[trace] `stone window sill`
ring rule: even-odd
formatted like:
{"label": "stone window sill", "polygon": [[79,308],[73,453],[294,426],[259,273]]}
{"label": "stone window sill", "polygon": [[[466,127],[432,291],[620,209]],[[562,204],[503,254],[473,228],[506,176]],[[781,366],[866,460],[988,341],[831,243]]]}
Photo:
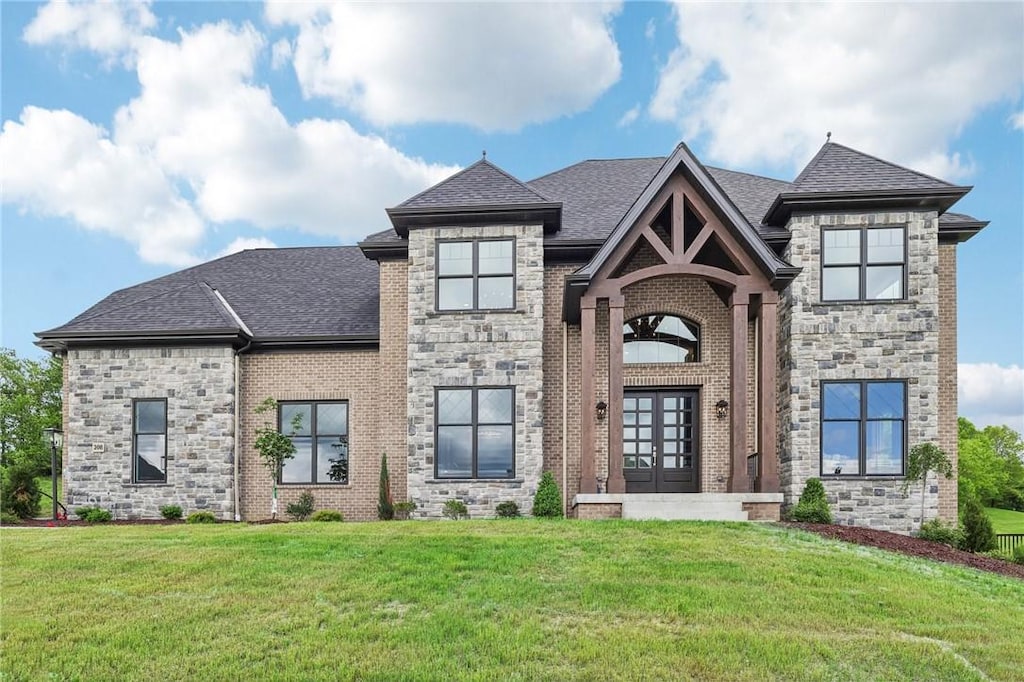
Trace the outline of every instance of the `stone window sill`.
{"label": "stone window sill", "polygon": [[314,488],[345,488],[349,486],[349,482],[342,483],[338,482],[326,483],[298,482],[279,482],[276,484],[280,487],[289,488],[299,487]]}
{"label": "stone window sill", "polygon": [[884,305],[905,306],[916,306],[919,302],[914,300],[904,299],[882,299],[878,300],[870,300],[862,301],[858,300],[840,301],[820,301],[811,303],[811,307],[815,309],[822,308],[832,308],[838,306],[852,306],[863,307]]}
{"label": "stone window sill", "polygon": [[166,482],[162,482],[160,483],[123,483],[122,486],[124,488],[153,488],[170,487],[174,487],[172,483]]}
{"label": "stone window sill", "polygon": [[427,319],[448,318],[454,316],[473,316],[490,317],[498,315],[527,315],[527,310],[522,310],[518,309],[500,309],[476,310],[431,311],[424,314]]}
{"label": "stone window sill", "polygon": [[522,478],[435,478],[431,479],[426,479],[423,483],[430,484],[439,484],[450,485],[464,483],[493,483],[516,484],[521,484],[526,481]]}
{"label": "stone window sill", "polygon": [[868,481],[875,482],[888,482],[897,481],[901,482],[905,480],[906,476],[884,475],[851,475],[847,476],[841,475],[826,475],[822,474],[819,478],[824,481],[859,481],[864,482]]}

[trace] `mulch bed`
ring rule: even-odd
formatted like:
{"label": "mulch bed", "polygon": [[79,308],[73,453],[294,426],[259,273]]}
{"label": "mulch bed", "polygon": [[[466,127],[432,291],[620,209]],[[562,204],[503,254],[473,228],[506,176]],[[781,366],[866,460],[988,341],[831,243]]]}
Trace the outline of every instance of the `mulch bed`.
{"label": "mulch bed", "polygon": [[933,542],[890,532],[867,528],[850,526],[796,523],[788,523],[784,525],[802,529],[829,538],[857,544],[875,547],[886,550],[947,563],[958,564],[1004,575],[1024,579],[1024,566],[986,556],[974,554]]}
{"label": "mulch bed", "polygon": [[81,520],[62,520],[54,521],[51,519],[24,519],[15,526],[4,526],[7,527],[58,527],[81,526],[106,525],[173,525],[184,524],[184,520],[170,520],[169,519],[159,519],[111,520],[102,524],[90,524]]}

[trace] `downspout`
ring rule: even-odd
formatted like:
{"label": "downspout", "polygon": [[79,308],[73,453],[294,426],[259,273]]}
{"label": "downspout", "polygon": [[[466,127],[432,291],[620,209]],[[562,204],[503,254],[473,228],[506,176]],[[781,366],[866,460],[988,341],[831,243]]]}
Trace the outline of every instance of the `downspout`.
{"label": "downspout", "polygon": [[754,378],[753,383],[754,393],[753,420],[755,429],[754,434],[754,443],[757,448],[757,465],[754,474],[755,479],[759,479],[763,464],[760,439],[761,429],[760,424],[761,420],[760,409],[760,370],[761,320],[762,308],[754,320],[754,345],[753,356]]}
{"label": "downspout", "polygon": [[562,425],[562,492],[564,515],[568,517],[569,503],[567,496],[568,489],[567,474],[568,470],[567,463],[567,396],[568,389],[567,376],[568,322],[562,321]]}

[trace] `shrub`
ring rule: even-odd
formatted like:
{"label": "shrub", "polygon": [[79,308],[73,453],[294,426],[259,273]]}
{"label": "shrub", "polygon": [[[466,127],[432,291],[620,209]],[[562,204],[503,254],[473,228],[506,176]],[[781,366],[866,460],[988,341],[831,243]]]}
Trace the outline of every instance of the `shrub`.
{"label": "shrub", "polygon": [[39,513],[41,494],[36,481],[36,468],[28,463],[19,463],[8,467],[0,492],[0,509],[22,519],[34,517]]}
{"label": "shrub", "polygon": [[394,504],[391,491],[389,474],[387,466],[386,452],[382,457],[379,481],[378,517],[381,520],[392,520],[394,517]]}
{"label": "shrub", "polygon": [[16,525],[20,523],[21,519],[17,516],[13,514],[3,510],[0,514],[0,525]]}
{"label": "shrub", "polygon": [[183,509],[178,505],[165,505],[160,507],[160,513],[164,519],[171,520],[181,519],[183,515]]}
{"label": "shrub", "polygon": [[314,512],[310,517],[310,521],[317,522],[343,522],[343,515],[341,511],[326,509],[322,509]]}
{"label": "shrub", "polygon": [[315,500],[313,494],[307,491],[302,493],[297,501],[286,506],[286,513],[296,521],[303,521],[310,517],[314,510],[315,506]]}
{"label": "shrub", "polygon": [[961,527],[963,528],[964,538],[961,549],[972,552],[984,552],[995,548],[996,544],[994,531],[990,520],[985,513],[980,501],[976,498],[971,498],[966,501],[961,521]]}
{"label": "shrub", "polygon": [[466,504],[459,500],[455,499],[452,499],[445,502],[443,509],[443,514],[444,516],[453,520],[468,519],[469,515]]}
{"label": "shrub", "polygon": [[395,517],[399,519],[408,519],[410,515],[417,507],[416,503],[409,501],[395,503],[394,507]]}
{"label": "shrub", "polygon": [[561,495],[558,487],[551,472],[547,470],[543,473],[534,496],[532,513],[535,517],[550,518],[561,518],[563,514]]}
{"label": "shrub", "polygon": [[999,548],[979,553],[981,555],[997,559],[1008,562],[1013,562],[1014,558],[1011,552]]}
{"label": "shrub", "polygon": [[955,526],[947,526],[940,519],[936,518],[924,523],[916,534],[918,538],[942,544],[956,548],[962,545],[964,536],[963,531]]}
{"label": "shrub", "polygon": [[189,515],[186,520],[186,523],[191,524],[213,524],[217,523],[217,519],[213,513],[209,511],[197,511]]}
{"label": "shrub", "polygon": [[83,506],[75,509],[75,513],[79,518],[87,523],[93,524],[98,523],[105,523],[112,520],[112,515],[110,511],[97,506]]}
{"label": "shrub", "polygon": [[520,516],[520,511],[517,503],[513,501],[505,501],[497,505],[496,510],[497,516],[503,518],[514,518]]}
{"label": "shrub", "polygon": [[1013,562],[1017,564],[1024,565],[1024,544],[1015,546],[1012,554],[1012,558]]}
{"label": "shrub", "polygon": [[824,487],[820,480],[816,478],[811,478],[807,481],[797,504],[790,510],[789,515],[790,520],[799,522],[810,523],[829,524],[833,522]]}

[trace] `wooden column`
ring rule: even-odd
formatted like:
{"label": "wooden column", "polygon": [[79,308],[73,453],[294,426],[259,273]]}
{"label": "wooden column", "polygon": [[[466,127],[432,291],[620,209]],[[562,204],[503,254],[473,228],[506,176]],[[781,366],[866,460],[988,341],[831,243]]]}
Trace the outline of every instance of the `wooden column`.
{"label": "wooden column", "polygon": [[760,328],[758,356],[759,360],[759,378],[758,413],[759,417],[758,432],[758,440],[760,492],[779,492],[777,444],[777,317],[778,295],[776,291],[762,293],[759,315]]}
{"label": "wooden column", "polygon": [[580,493],[596,493],[597,488],[595,468],[594,427],[596,404],[594,389],[594,380],[596,356],[595,348],[596,300],[592,297],[584,297],[581,301],[581,424],[580,453]]}
{"label": "wooden column", "polygon": [[747,360],[749,294],[744,290],[738,289],[731,294],[730,307],[732,315],[731,332],[731,392],[729,409],[731,438],[731,468],[729,486],[729,492],[749,492],[747,468],[748,445],[747,440]]}
{"label": "wooden column", "polygon": [[625,493],[625,483],[623,475],[623,442],[622,438],[623,420],[622,408],[623,404],[623,317],[624,297],[620,295],[609,298],[609,313],[608,332],[609,336],[608,363],[608,464],[609,470],[607,484],[607,493]]}

